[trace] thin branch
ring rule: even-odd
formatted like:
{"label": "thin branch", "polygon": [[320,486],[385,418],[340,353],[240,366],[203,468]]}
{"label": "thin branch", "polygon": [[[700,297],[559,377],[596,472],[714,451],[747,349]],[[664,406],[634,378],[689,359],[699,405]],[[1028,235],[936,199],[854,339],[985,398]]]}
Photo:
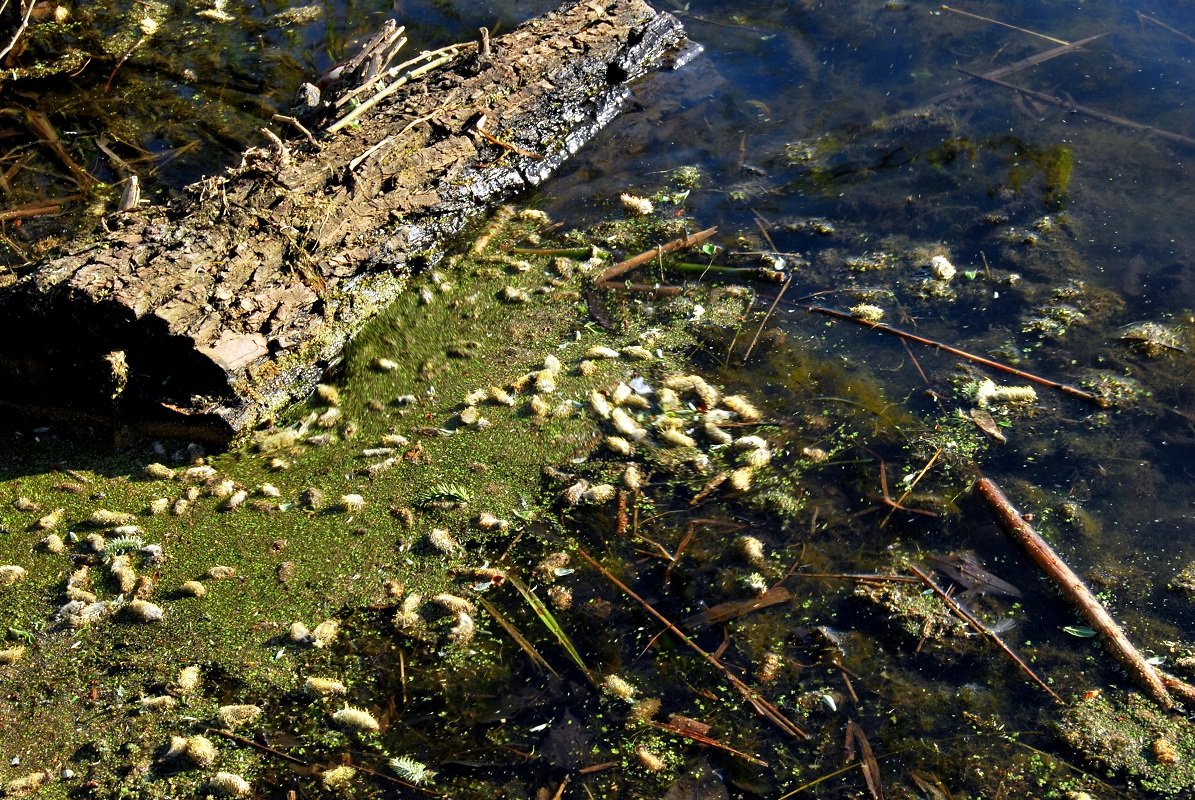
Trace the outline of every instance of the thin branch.
{"label": "thin branch", "polygon": [[998,20],[951,7],[944,4],[940,7],[945,11],[1003,27],[1053,42],[1060,45],[1068,45],[1069,43],[1064,40]]}
{"label": "thin branch", "polygon": [[1009,89],[1046,103],[1105,122],[1156,136],[1166,141],[1195,148],[1195,139],[1187,136],[1163,129],[1157,128],[1123,117],[1106,113],[1089,107],[1083,106],[1055,96],[1005,82],[996,78],[959,69],[963,73],[975,78]]}
{"label": "thin branch", "polygon": [[807,311],[854,323],[875,330],[935,348],[972,362],[1045,386],[1087,401],[1102,408],[1109,405],[1105,399],[1084,390],[1027,372],[976,354],[881,323],[872,322],[855,317],[848,313],[825,307],[801,306]]}
{"label": "thin branch", "polygon": [[1159,674],[1128,639],[1124,632],[1082,581],[1025,519],[994,481],[985,477],[976,482],[976,490],[1005,532],[1019,544],[1071,602],[1075,604],[1087,620],[1104,638],[1115,656],[1139,685],[1157,702],[1165,708],[1174,707],[1173,699]]}
{"label": "thin branch", "polygon": [[37,5],[37,0],[30,0],[21,23],[13,35],[7,46],[0,50],[0,60],[3,60],[16,45],[26,29],[33,9]]}
{"label": "thin branch", "polygon": [[596,277],[594,282],[595,286],[603,288],[613,288],[612,280],[623,274],[666,253],[691,247],[708,239],[717,233],[717,227],[712,227],[693,234],[688,234],[665,244],[657,246],[607,268]]}
{"label": "thin branch", "polygon": [[1046,683],[1013,651],[992,631],[958,603],[931,578],[915,566],[910,566],[911,571],[942,600],[953,613],[968,624],[971,628],[997,645],[1024,672],[1038,685],[1059,703],[1065,704],[1064,700]]}
{"label": "thin branch", "polygon": [[667,627],[670,632],[709,663],[723,673],[726,679],[753,707],[762,716],[769,720],[787,734],[803,740],[809,740],[811,736],[798,727],[777,708],[745,683],[713,655],[704,650],[652,606],[619,580],[583,549],[578,546],[577,553],[611,583],[636,602],[646,611]]}

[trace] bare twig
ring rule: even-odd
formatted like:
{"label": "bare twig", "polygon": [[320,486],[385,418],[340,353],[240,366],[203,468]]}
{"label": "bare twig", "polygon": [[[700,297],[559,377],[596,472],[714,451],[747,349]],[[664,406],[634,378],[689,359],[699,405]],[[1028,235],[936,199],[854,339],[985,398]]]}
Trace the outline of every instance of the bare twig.
{"label": "bare twig", "polygon": [[32,13],[33,9],[37,5],[37,0],[27,0],[28,4],[23,19],[7,45],[0,51],[0,60],[4,59],[8,54],[14,48],[26,29]]}
{"label": "bare twig", "polygon": [[916,566],[910,566],[911,571],[942,600],[953,613],[969,625],[973,630],[987,638],[999,647],[1024,672],[1038,685],[1060,704],[1066,702],[1047,684],[1012,650],[992,631],[958,603],[931,578]]}
{"label": "bare twig", "polygon": [[1079,609],[1092,627],[1103,636],[1115,656],[1139,685],[1157,702],[1165,708],[1173,707],[1173,699],[1157,670],[1146,660],[1083,582],[1024,518],[994,481],[985,477],[976,482],[976,490],[1007,534],[1022,546],[1032,559]]}
{"label": "bare twig", "polygon": [[611,583],[636,602],[647,612],[663,624],[675,636],[709,663],[722,672],[726,679],[753,707],[762,716],[770,721],[787,734],[803,740],[810,740],[810,736],[798,727],[777,708],[745,683],[713,655],[704,650],[652,606],[619,580],[583,549],[578,547],[577,553]]}
{"label": "bare twig", "polygon": [[710,238],[717,233],[717,227],[712,227],[693,234],[688,234],[665,244],[657,246],[607,268],[596,277],[594,282],[596,286],[604,288],[614,288],[611,282],[616,278],[629,271],[660,256],[664,253],[692,247]]}
{"label": "bare twig", "polygon": [[1138,19],[1150,22],[1168,31],[1190,43],[1195,44],[1195,38],[1167,24],[1156,18],[1138,11],[1137,14]]}
{"label": "bare twig", "polygon": [[1053,42],[1060,45],[1069,45],[1067,41],[991,18],[954,8],[944,4],[941,7],[941,9],[952,13],[993,24]]}
{"label": "bare twig", "polygon": [[972,362],[1045,386],[1087,401],[1101,407],[1107,407],[1107,401],[1087,391],[1024,371],[979,355],[881,323],[867,321],[838,310],[819,306],[803,306],[804,310],[861,325],[865,327],[935,348]]}
{"label": "bare twig", "polygon": [[271,117],[273,121],[282,122],[290,125],[304,135],[308,142],[319,147],[311,131],[302,124],[298,119],[293,116],[279,114],[275,114]]}
{"label": "bare twig", "polygon": [[746,362],[750,357],[767,323],[774,312],[775,309],[792,283],[793,275],[790,274],[780,289],[768,310],[761,321],[744,356],[743,361]]}
{"label": "bare twig", "polygon": [[[1106,35],[1098,34],[1093,36],[1051,49],[1019,60],[1008,65],[984,73],[985,77],[992,78],[1002,78],[1031,66],[1037,65],[1080,48]],[[929,99],[926,104],[932,105],[954,97],[972,89],[974,85],[969,82],[941,93]]]}
{"label": "bare twig", "polygon": [[1195,147],[1195,139],[1187,136],[1163,129],[1157,128],[1123,117],[1102,112],[1095,109],[1077,104],[1065,99],[1016,85],[994,78],[960,69],[964,74],[1023,94],[1029,97],[1105,122],[1152,135],[1170,142],[1190,147]]}

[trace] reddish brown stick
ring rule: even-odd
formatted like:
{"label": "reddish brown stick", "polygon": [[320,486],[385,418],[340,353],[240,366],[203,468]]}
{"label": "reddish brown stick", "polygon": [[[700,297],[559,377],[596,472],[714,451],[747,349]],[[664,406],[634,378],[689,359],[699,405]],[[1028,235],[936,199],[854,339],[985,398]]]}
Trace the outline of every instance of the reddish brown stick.
{"label": "reddish brown stick", "polygon": [[1165,708],[1173,707],[1173,700],[1160,675],[1145,659],[1082,581],[1023,517],[1012,504],[996,483],[984,476],[976,485],[976,489],[1005,531],[1025,549],[1033,560],[1080,610],[1091,626],[1105,638],[1113,653],[1137,683],[1157,702]]}
{"label": "reddish brown stick", "polygon": [[1066,704],[1064,700],[1046,683],[1013,651],[993,632],[985,626],[972,614],[959,604],[945,591],[925,573],[915,566],[910,566],[911,571],[942,600],[953,613],[965,622],[974,630],[994,643],[1007,655],[1012,659],[1017,666],[1054,699],[1060,703]]}
{"label": "reddish brown stick", "polygon": [[1048,387],[1087,401],[1101,407],[1108,407],[1107,401],[1087,391],[1018,369],[1014,367],[959,349],[938,341],[930,339],[881,323],[868,321],[838,310],[819,306],[804,306],[805,310],[862,325],[866,327],[935,348],[972,362]]}
{"label": "reddish brown stick", "polygon": [[600,286],[629,271],[660,256],[661,254],[691,247],[712,237],[717,231],[717,227],[712,227],[693,234],[687,235],[651,249],[623,261],[606,269],[596,277],[595,284]]}
{"label": "reddish brown stick", "polygon": [[675,636],[709,663],[721,671],[727,680],[753,707],[762,716],[790,735],[808,741],[812,737],[797,726],[769,701],[764,698],[744,682],[716,657],[703,649],[646,601],[623,583],[583,549],[578,547],[576,552],[605,578],[629,597],[637,602],[643,609],[660,622]]}

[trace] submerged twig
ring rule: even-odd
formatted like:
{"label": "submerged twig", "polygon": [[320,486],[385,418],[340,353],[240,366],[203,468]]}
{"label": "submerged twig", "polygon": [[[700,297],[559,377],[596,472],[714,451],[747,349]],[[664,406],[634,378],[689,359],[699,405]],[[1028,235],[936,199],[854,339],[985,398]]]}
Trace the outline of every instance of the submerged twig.
{"label": "submerged twig", "polygon": [[1050,41],[1060,45],[1069,45],[1067,41],[1008,23],[992,18],[954,8],[947,5],[943,4],[940,9],[959,15],[964,16],[1006,28]]}
{"label": "submerged twig", "polygon": [[1009,83],[989,76],[960,69],[964,74],[1020,93],[1046,103],[1105,122],[1152,135],[1167,141],[1195,148],[1195,139],[1187,136],[1163,129],[1153,127],[1121,116],[1110,114],[1052,95]]}
{"label": "submerged twig", "polygon": [[672,724],[652,721],[647,721],[647,726],[671,733],[701,744],[718,749],[757,765],[767,767],[768,762],[738,750],[695,730]]}
{"label": "submerged twig", "polygon": [[724,665],[718,658],[704,650],[652,606],[606,569],[582,548],[577,547],[578,555],[610,582],[629,597],[637,602],[643,609],[660,622],[675,636],[709,663],[722,672],[728,682],[748,700],[756,711],[786,733],[802,740],[810,740],[810,735],[798,727],[777,708],[744,682]]}
{"label": "submerged twig", "polygon": [[0,60],[7,56],[9,52],[13,49],[23,34],[27,27],[34,7],[37,3],[37,0],[26,0],[27,6],[23,19],[6,46],[0,52]]}
{"label": "submerged twig", "polygon": [[746,362],[750,357],[761,336],[765,326],[791,284],[793,277],[791,273],[780,289],[768,310],[761,321],[744,356],[743,361]]}
{"label": "submerged twig", "polygon": [[820,306],[804,305],[803,308],[808,311],[855,323],[865,327],[938,349],[964,359],[1059,391],[1092,403],[1100,407],[1107,407],[1108,403],[1105,399],[1079,388],[1048,379],[964,350],[881,323],[864,320],[842,311]]}
{"label": "submerged twig", "polygon": [[[1078,49],[1106,35],[1101,33],[1024,58],[1010,64],[984,73],[986,78],[1001,78],[1029,67],[1038,65],[1052,59]],[[941,93],[926,101],[929,106],[951,98],[974,88],[974,84],[968,82]]]}
{"label": "submerged twig", "polygon": [[1154,17],[1138,11],[1137,16],[1139,21],[1144,20],[1154,24],[1195,45],[1195,38],[1169,25]]}
{"label": "submerged twig", "polygon": [[1032,559],[1079,609],[1090,625],[1103,636],[1115,656],[1139,685],[1157,702],[1165,708],[1174,707],[1173,699],[1157,670],[1146,660],[1083,582],[1057,554],[1012,504],[997,484],[984,476],[976,484],[977,491],[1006,533],[1022,546]]}
{"label": "submerged twig", "polygon": [[1017,666],[1054,699],[1060,703],[1066,702],[1046,683],[1013,651],[1002,641],[1000,637],[957,602],[931,578],[916,566],[910,566],[910,570],[947,605],[950,610],[978,633],[986,637],[995,644],[1015,662]]}

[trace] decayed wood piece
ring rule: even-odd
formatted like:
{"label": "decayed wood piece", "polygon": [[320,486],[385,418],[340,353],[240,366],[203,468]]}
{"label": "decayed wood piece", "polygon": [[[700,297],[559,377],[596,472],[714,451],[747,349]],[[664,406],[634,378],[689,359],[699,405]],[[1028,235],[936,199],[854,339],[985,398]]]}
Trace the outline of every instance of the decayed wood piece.
{"label": "decayed wood piece", "polygon": [[1135,682],[1163,707],[1172,708],[1173,700],[1159,672],[1145,659],[1082,581],[1014,507],[996,483],[985,476],[977,482],[976,489],[1006,532],[1023,547],[1033,560],[1078,608],[1094,629],[1101,634],[1113,654],[1121,663]]}
{"label": "decayed wood piece", "polygon": [[[338,133],[309,139],[300,126],[285,126],[267,148],[253,148],[226,174],[198,182],[176,206],[112,216],[100,236],[0,290],[0,401],[19,408],[69,410],[75,420],[139,419],[142,427],[225,442],[309,391],[363,323],[397,295],[411,269],[438,261],[448,240],[473,219],[522,190],[539,185],[618,113],[630,97],[628,82],[675,59],[685,42],[681,24],[638,0],[573,2],[488,43],[487,53],[463,44],[449,61],[399,87]],[[334,123],[303,118],[319,129]]]}

